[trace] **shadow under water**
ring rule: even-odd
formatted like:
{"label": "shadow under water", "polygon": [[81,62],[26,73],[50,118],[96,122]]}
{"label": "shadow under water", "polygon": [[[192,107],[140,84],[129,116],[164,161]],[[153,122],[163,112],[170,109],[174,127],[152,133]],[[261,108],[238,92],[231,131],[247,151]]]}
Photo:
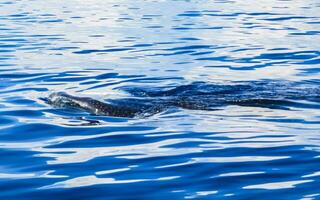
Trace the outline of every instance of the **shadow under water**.
{"label": "shadow under water", "polygon": [[48,103],[56,107],[69,108],[74,108],[84,110],[96,115],[103,115],[121,117],[146,117],[163,111],[171,107],[177,107],[185,109],[198,110],[215,110],[220,107],[232,105],[242,106],[261,107],[276,109],[289,109],[292,107],[298,107],[302,108],[315,107],[320,106],[311,102],[320,102],[320,89],[311,83],[302,83],[283,81],[253,81],[249,82],[235,82],[228,85],[216,84],[210,84],[203,82],[195,82],[191,84],[173,87],[174,88],[154,88],[126,87],[120,88],[133,96],[129,98],[114,99],[103,102],[87,97],[81,97],[73,96],[63,92],[52,93],[48,99]]}

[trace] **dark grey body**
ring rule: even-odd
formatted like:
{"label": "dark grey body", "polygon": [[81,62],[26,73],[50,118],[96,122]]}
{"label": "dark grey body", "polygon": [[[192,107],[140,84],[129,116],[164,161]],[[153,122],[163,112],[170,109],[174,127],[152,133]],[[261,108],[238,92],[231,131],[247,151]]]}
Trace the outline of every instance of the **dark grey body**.
{"label": "dark grey body", "polygon": [[59,92],[57,93],[53,93],[50,95],[48,100],[50,104],[51,104],[58,107],[70,108],[74,108],[81,109],[96,115],[105,115],[109,116],[126,117],[133,117],[135,116],[142,111],[136,108],[128,107],[123,105],[121,106],[114,105],[106,103],[87,97],[79,97],[73,96],[63,92]]}
{"label": "dark grey body", "polygon": [[[226,85],[221,85],[207,84],[202,82],[198,82],[188,85],[179,86],[172,89],[161,89],[153,88],[152,90],[132,87],[122,88],[133,95],[132,98],[109,100],[109,103],[103,102],[87,97],[79,97],[70,95],[63,92],[54,93],[49,96],[48,101],[51,104],[58,107],[64,107],[81,109],[96,115],[102,115],[122,117],[148,116],[162,111],[170,107],[176,107],[195,110],[215,110],[219,107],[231,105],[258,107],[263,107],[277,109],[289,109],[292,107],[319,107],[320,93],[318,85],[310,84],[304,84],[292,82],[286,82],[258,81],[256,82],[242,82],[238,84]],[[317,104],[309,104],[304,101],[314,102]]]}

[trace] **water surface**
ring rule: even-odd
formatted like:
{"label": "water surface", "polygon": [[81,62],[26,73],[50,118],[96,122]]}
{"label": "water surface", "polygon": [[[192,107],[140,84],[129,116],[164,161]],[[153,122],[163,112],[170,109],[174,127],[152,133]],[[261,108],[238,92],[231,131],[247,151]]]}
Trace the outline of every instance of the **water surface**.
{"label": "water surface", "polygon": [[[319,199],[320,123],[319,107],[320,65],[320,3],[316,0],[227,1],[223,0],[207,1],[198,0],[182,1],[175,0],[135,1],[98,0],[42,1],[23,0],[19,1],[0,1],[0,192],[1,199],[216,199],[268,199],[276,197],[283,199]],[[196,109],[174,106],[148,117],[134,118],[99,116],[78,110],[52,107],[44,99],[54,92],[64,91],[74,95],[87,96],[103,101],[131,98],[163,98],[165,91],[173,91],[176,87],[197,86],[182,90],[182,94],[194,94],[195,103],[208,102],[200,92],[215,91],[219,88],[229,92],[221,98],[243,99],[269,95],[278,100],[290,100],[282,102],[280,107],[245,104],[229,104],[213,110]],[[260,88],[240,95],[236,92],[239,84]],[[144,96],[138,91],[144,91],[149,97]]]}

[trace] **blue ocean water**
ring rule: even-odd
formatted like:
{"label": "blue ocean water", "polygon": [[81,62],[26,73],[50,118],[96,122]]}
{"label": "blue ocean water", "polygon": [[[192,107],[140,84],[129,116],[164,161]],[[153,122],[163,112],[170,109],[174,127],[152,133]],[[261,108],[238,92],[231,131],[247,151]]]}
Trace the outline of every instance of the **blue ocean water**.
{"label": "blue ocean water", "polygon": [[[16,1],[0,0],[0,199],[7,199],[305,199],[320,199],[320,49],[320,2],[316,0],[283,0],[249,1],[215,0],[211,1],[189,0],[101,1],[97,0],[41,1],[22,0]],[[76,96],[90,97],[102,101],[115,101],[134,97],[141,100],[160,99],[164,97],[187,96],[187,102],[168,107],[150,116],[130,118],[94,115],[80,110],[55,107],[44,101],[51,93],[63,91]],[[201,109],[214,98],[217,109]]]}

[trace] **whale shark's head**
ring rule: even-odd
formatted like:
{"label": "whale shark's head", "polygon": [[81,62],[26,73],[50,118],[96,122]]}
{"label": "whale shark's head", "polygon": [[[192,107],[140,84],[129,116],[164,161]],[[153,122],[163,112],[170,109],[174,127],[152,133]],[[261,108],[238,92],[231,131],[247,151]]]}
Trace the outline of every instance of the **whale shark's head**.
{"label": "whale shark's head", "polygon": [[55,92],[51,94],[50,94],[48,98],[48,103],[54,106],[59,107],[67,107],[71,105],[72,104],[74,103],[72,101],[69,97],[69,95],[63,92]]}

